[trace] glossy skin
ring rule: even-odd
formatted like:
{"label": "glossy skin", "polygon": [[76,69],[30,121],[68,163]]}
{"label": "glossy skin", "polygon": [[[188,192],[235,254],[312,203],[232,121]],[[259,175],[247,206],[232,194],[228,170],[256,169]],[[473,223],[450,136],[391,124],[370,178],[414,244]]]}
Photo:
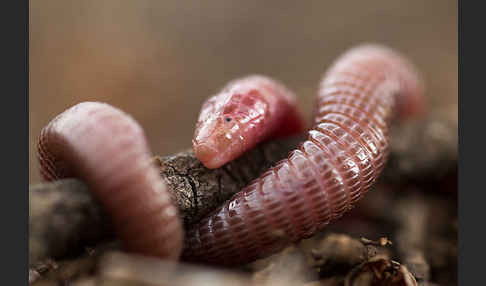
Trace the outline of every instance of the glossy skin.
{"label": "glossy skin", "polygon": [[217,168],[233,160],[252,148],[258,143],[270,138],[286,136],[303,131],[303,121],[297,109],[294,94],[279,83],[267,77],[254,75],[229,82],[218,94],[209,98],[202,107],[196,127],[193,143],[193,149],[197,158],[208,168]]}
{"label": "glossy skin", "polygon": [[187,234],[183,256],[186,260],[229,265],[245,263],[275,253],[290,243],[309,237],[346,212],[370,189],[382,171],[388,157],[388,127],[392,117],[406,118],[420,113],[423,105],[422,86],[415,71],[403,57],[387,48],[373,45],[363,45],[350,50],[339,58],[324,76],[319,89],[313,127],[307,132],[308,138],[286,158],[275,165],[234,196],[223,205],[190,229]]}
{"label": "glossy skin", "polygon": [[94,102],[84,102],[70,108],[55,118],[42,131],[37,145],[42,176],[48,181],[70,177],[77,177],[83,179],[111,216],[116,231],[128,250],[147,255],[178,259],[182,248],[183,231],[177,208],[173,205],[165,183],[152,163],[150,153],[143,130],[136,121],[126,114],[110,105]]}
{"label": "glossy skin", "polygon": [[[188,260],[222,264],[240,264],[274,253],[288,244],[310,236],[347,211],[368,191],[383,169],[388,153],[388,125],[392,118],[407,118],[421,113],[423,108],[422,87],[415,71],[404,58],[385,47],[366,45],[352,49],[338,59],[325,75],[320,86],[312,129],[308,131],[308,138],[284,160],[278,163],[212,213],[190,229],[186,235],[183,257]],[[87,102],[72,107],[54,119],[42,130],[38,146],[42,174],[47,181],[69,177],[79,177],[87,183],[111,216],[116,230],[128,249],[147,255],[176,259],[181,252],[183,234],[181,224],[164,183],[150,160],[150,153],[143,131],[137,122],[121,111],[107,104]],[[210,134],[219,133],[216,138],[226,137],[226,131],[243,121],[248,112],[264,109],[257,117],[270,131],[261,131],[251,127],[247,137],[237,143],[217,139],[216,148],[238,145],[237,150],[248,148],[264,138],[261,133],[271,136],[295,132],[302,127],[297,114],[292,114],[293,100],[286,102],[271,94],[287,94],[274,82],[262,77],[250,77],[231,84],[222,94],[255,94],[252,89],[257,90],[257,96],[250,97],[255,103],[262,99],[268,100],[268,106],[256,108],[256,104],[237,103],[215,117],[220,119],[229,114],[235,117],[224,127],[216,120],[207,122],[214,126],[201,133]],[[269,124],[265,114],[271,114],[283,127],[278,127],[276,123]],[[233,156],[213,161],[208,166],[216,166]],[[229,95],[221,95],[213,105],[218,106]],[[196,141],[197,146],[207,139],[201,135]],[[231,103],[240,102],[229,96]],[[292,116],[277,116],[279,112]],[[272,109],[275,100],[279,107]],[[211,111],[210,106],[202,109]]]}

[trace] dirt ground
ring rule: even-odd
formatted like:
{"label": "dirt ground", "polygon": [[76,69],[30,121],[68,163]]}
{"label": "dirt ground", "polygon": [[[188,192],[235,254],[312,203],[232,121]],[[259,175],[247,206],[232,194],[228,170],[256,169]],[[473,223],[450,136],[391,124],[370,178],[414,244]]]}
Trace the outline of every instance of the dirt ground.
{"label": "dirt ground", "polygon": [[151,0],[129,1],[97,0],[75,1],[46,0],[31,1],[30,52],[30,150],[30,183],[40,182],[35,147],[36,141],[42,127],[53,117],[67,108],[82,101],[94,100],[107,102],[133,115],[144,127],[154,153],[164,155],[189,147],[200,105],[206,97],[216,92],[229,80],[251,73],[259,73],[272,76],[284,82],[298,94],[300,107],[310,115],[320,77],[333,60],[346,49],[361,42],[376,42],[386,44],[407,54],[421,70],[425,79],[429,104],[432,109],[446,107],[457,112],[458,85],[458,20],[457,1],[436,0],[382,1],[292,1],[288,0],[250,1],[223,0],[213,1],[165,1]]}

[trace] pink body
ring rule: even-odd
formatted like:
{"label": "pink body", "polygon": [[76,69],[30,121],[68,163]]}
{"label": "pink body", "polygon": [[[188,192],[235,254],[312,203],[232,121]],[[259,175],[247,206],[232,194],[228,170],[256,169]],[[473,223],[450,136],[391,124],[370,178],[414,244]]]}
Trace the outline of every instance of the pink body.
{"label": "pink body", "polygon": [[406,60],[389,49],[380,46],[364,45],[349,51],[337,60],[324,77],[320,86],[313,128],[308,131],[308,138],[284,160],[278,163],[208,216],[188,231],[183,255],[184,259],[221,264],[240,264],[271,254],[281,249],[290,242],[295,242],[308,237],[320,230],[331,221],[340,217],[356,203],[372,186],[384,167],[388,154],[388,124],[395,114],[405,117],[418,113],[422,104],[422,88],[416,73]]}
{"label": "pink body", "polygon": [[[388,123],[394,115],[404,118],[420,113],[423,105],[422,87],[414,70],[404,58],[385,47],[366,45],[351,49],[333,65],[323,78],[319,91],[313,128],[308,131],[308,138],[284,160],[278,163],[212,213],[190,229],[186,235],[183,258],[221,264],[240,264],[276,252],[287,244],[310,236],[351,208],[370,188],[383,169],[388,153]],[[42,175],[48,180],[75,176],[85,180],[111,216],[119,236],[129,249],[148,255],[177,258],[181,250],[182,238],[181,224],[166,188],[150,159],[150,154],[143,131],[133,119],[119,110],[106,104],[86,102],[76,105],[58,116],[43,129],[38,144]],[[293,96],[279,84],[259,75],[230,83],[219,95],[211,99],[203,109],[197,129],[194,144],[196,154],[210,167],[216,167],[234,158],[267,137],[298,132],[303,127],[295,108]],[[233,116],[229,122],[224,121],[226,115]],[[228,130],[232,140],[225,140]]]}
{"label": "pink body", "polygon": [[139,124],[126,114],[107,104],[92,102],[86,102],[75,105],[55,118],[42,130],[38,145],[41,172],[46,181],[69,177],[77,177],[83,179],[110,214],[117,233],[128,249],[144,254],[176,259],[180,256],[183,235],[181,222],[177,214],[177,209],[172,203],[166,186],[151,161],[151,155],[143,131]]}
{"label": "pink body", "polygon": [[294,94],[279,83],[264,76],[255,75],[232,81],[228,84],[216,95],[208,99],[204,104],[200,113],[195,132],[193,143],[193,148],[196,156],[207,168],[217,168],[234,159],[251,149],[258,143],[266,139],[294,134],[303,131],[303,122],[298,112]]}

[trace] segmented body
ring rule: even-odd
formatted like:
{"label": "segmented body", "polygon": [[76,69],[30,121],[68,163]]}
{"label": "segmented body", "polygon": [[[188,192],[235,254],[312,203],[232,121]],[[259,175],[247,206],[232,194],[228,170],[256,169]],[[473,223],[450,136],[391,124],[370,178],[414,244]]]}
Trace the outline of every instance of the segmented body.
{"label": "segmented body", "polygon": [[[280,250],[288,243],[310,236],[351,208],[360,197],[369,190],[383,168],[388,154],[388,123],[395,113],[404,118],[419,113],[422,105],[422,89],[417,76],[413,69],[402,57],[386,48],[375,46],[362,46],[351,50],[337,60],[324,77],[320,87],[312,129],[308,131],[308,138],[284,160],[263,174],[222,206],[188,231],[183,255],[186,259],[222,264],[244,263]],[[119,236],[130,250],[153,256],[177,258],[181,250],[182,238],[181,222],[171,201],[165,185],[150,162],[150,154],[143,131],[135,121],[121,111],[106,104],[86,102],[76,105],[58,116],[43,129],[38,146],[42,173],[46,180],[75,176],[86,181],[111,216]],[[301,127],[291,97],[285,97],[290,93],[271,80],[261,77],[251,77],[242,81],[238,88],[247,92],[232,92],[237,95],[217,118],[225,120],[225,115],[231,115],[239,125],[240,131],[250,125],[250,132],[239,142],[242,151],[268,136],[297,132]],[[239,123],[246,118],[263,124],[265,132],[249,124]],[[207,164],[213,167],[236,155],[224,155],[219,161]],[[258,112],[254,109],[266,101],[269,105]],[[241,96],[246,94],[254,104],[245,103]],[[219,128],[220,136],[226,136],[227,127]],[[275,98],[279,107],[272,109],[272,102]],[[219,96],[213,104],[215,107],[224,96]],[[234,144],[223,140],[223,147]],[[214,111],[213,107],[204,107],[209,112]],[[245,116],[255,111],[256,116]]]}
{"label": "segmented body", "polygon": [[38,145],[39,160],[43,177],[49,181],[69,177],[77,177],[83,179],[111,216],[117,234],[123,241],[127,249],[144,254],[177,259],[181,253],[183,233],[177,209],[172,203],[166,185],[151,162],[150,152],[142,129],[139,124],[126,114],[107,104],[92,102],[86,102],[75,105],[55,118],[42,130]]}
{"label": "segmented body", "polygon": [[280,83],[269,78],[259,75],[253,75],[229,82],[218,94],[209,98],[202,107],[196,127],[193,143],[193,148],[196,156],[207,168],[217,168],[234,159],[251,149],[258,143],[267,139],[294,134],[303,131],[303,121],[297,109],[295,95]]}
{"label": "segmented body", "polygon": [[349,51],[339,58],[324,76],[319,89],[313,127],[307,132],[308,138],[284,160],[278,163],[208,216],[188,231],[183,255],[185,259],[221,264],[237,264],[251,261],[282,249],[285,245],[308,237],[345,213],[368,191],[382,171],[388,155],[388,124],[394,115],[405,117],[418,113],[422,104],[422,88],[416,73],[407,61],[399,55],[384,47],[369,45],[363,45]]}

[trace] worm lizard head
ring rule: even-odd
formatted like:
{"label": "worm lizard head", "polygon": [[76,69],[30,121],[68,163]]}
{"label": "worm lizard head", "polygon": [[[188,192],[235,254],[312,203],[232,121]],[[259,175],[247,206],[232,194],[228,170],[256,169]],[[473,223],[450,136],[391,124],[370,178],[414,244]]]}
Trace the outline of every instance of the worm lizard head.
{"label": "worm lizard head", "polygon": [[195,135],[193,141],[193,149],[197,158],[208,168],[217,168],[234,159],[244,153],[258,129],[258,124],[262,122],[268,109],[268,104],[263,100],[261,95],[256,89],[238,84],[233,84],[224,89],[219,95],[212,98],[206,102],[202,109],[196,126]]}

